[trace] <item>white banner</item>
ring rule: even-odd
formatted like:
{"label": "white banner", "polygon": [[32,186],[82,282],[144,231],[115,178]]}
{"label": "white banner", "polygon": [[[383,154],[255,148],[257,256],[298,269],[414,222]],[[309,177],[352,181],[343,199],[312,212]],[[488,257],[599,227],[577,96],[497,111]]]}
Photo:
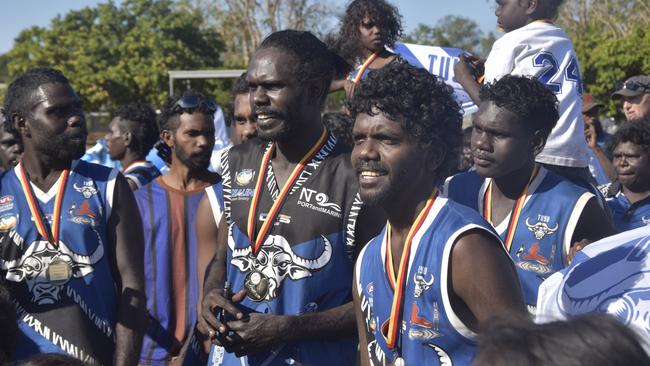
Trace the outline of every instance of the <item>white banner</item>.
{"label": "white banner", "polygon": [[393,52],[398,54],[411,64],[418,67],[422,67],[438,77],[443,81],[454,88],[456,99],[462,108],[465,115],[474,113],[478,109],[469,96],[455,79],[454,74],[454,67],[463,51],[462,49],[454,48],[428,46],[412,44],[396,43]]}

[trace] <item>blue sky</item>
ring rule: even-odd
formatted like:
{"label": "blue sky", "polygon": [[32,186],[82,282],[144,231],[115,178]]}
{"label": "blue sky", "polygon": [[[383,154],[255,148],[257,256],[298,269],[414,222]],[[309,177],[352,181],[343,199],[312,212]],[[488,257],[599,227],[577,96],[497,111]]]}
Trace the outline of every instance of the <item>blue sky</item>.
{"label": "blue sky", "polygon": [[[424,23],[433,26],[438,20],[446,15],[461,15],[471,19],[478,23],[481,30],[485,33],[496,30],[496,19],[493,12],[494,0],[391,0],[393,4],[397,5],[403,17],[407,32],[416,27],[418,23]],[[0,15],[0,54],[6,52],[12,48],[14,39],[22,29],[28,28],[33,25],[44,26],[49,25],[51,19],[58,14],[64,14],[73,9],[78,9],[106,1],[98,0],[20,0],[22,1],[4,1]],[[336,2],[344,3],[348,2],[340,0]]]}

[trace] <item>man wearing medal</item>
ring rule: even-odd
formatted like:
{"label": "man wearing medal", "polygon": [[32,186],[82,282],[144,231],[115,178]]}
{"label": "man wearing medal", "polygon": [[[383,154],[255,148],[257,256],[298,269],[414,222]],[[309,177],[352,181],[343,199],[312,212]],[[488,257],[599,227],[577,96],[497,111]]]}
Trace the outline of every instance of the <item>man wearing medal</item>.
{"label": "man wearing medal", "polygon": [[[320,114],[333,74],[332,55],[324,44],[308,32],[280,31],[267,37],[253,56],[248,72],[251,105],[257,122],[259,140],[255,139],[234,147],[223,157],[223,217],[219,225],[198,225],[199,237],[217,242],[217,253],[207,272],[200,330],[220,343],[226,349],[213,352],[211,364],[239,365],[243,363],[257,365],[307,364],[312,365],[355,364],[357,347],[351,293],[353,261],[361,246],[379,230],[381,220],[370,217],[378,210],[368,210],[358,196],[358,186],[349,158],[348,149],[323,127]],[[219,208],[206,201],[199,208],[199,217],[217,217]],[[224,298],[224,283],[227,279],[235,296]]]}
{"label": "man wearing medal", "polygon": [[439,197],[436,185],[456,169],[461,136],[461,116],[458,104],[454,101],[452,89],[425,70],[406,64],[394,64],[372,74],[357,90],[349,105],[350,112],[356,119],[353,131],[354,144],[352,162],[357,172],[362,200],[382,207],[388,219],[385,229],[363,248],[356,263],[353,290],[362,365],[469,365],[477,348],[474,337],[488,319],[497,316],[517,317],[525,312],[515,270],[496,233],[476,212],[445,198]]}
{"label": "man wearing medal", "polygon": [[67,353],[91,365],[136,365],[142,340],[144,312],[143,260],[141,223],[131,189],[123,176],[115,170],[78,160],[84,153],[87,132],[81,101],[64,75],[53,69],[37,68],[20,75],[10,84],[5,101],[8,131],[16,132],[24,146],[24,157],[15,168],[4,172],[0,178],[0,273],[16,302],[19,324],[23,337],[15,354],[17,360],[37,353]]}
{"label": "man wearing medal", "polygon": [[507,76],[493,84],[482,86],[481,91],[481,102],[478,113],[474,116],[471,143],[475,171],[459,174],[448,179],[443,190],[446,196],[481,213],[485,219],[493,225],[501,237],[516,266],[523,289],[524,298],[530,312],[534,314],[539,284],[553,273],[567,266],[575,252],[589,243],[614,233],[611,221],[592,193],[536,164],[535,157],[543,149],[547,137],[558,118],[557,100],[554,94],[537,80],[524,77]]}

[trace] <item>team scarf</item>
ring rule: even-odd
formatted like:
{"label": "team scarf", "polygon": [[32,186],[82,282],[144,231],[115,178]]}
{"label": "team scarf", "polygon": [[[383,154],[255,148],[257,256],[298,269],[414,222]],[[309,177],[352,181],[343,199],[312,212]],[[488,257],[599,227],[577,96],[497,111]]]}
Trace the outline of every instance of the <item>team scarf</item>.
{"label": "team scarf", "polygon": [[354,84],[358,84],[362,77],[365,71],[369,66],[377,57],[381,51],[382,50],[379,50],[374,53],[367,58],[365,62],[361,65],[356,76],[355,77],[352,81]]}
{"label": "team scarf", "polygon": [[30,211],[40,235],[51,243],[54,247],[58,247],[62,204],[67,181],[69,174],[69,169],[63,170],[58,180],[59,184],[58,190],[55,199],[51,231],[47,227],[46,221],[38,203],[30,183],[25,172],[22,164],[18,164],[18,178],[29,207]]}
{"label": "team scarf", "polygon": [[248,219],[248,237],[252,246],[252,251],[255,255],[259,250],[283,204],[286,200],[292,187],[304,168],[307,162],[311,160],[324,145],[328,136],[327,129],[324,128],[322,133],[317,141],[294,168],[292,172],[280,191],[271,208],[256,237],[254,237],[255,217],[261,196],[262,184],[272,154],[274,150],[274,145],[267,149],[263,156],[259,171],[254,193],[249,210]]}
{"label": "team scarf", "polygon": [[[521,212],[522,212],[530,185],[539,172],[539,167],[535,164],[528,181],[521,194],[514,205],[508,225],[505,243],[507,251],[510,251],[512,243]],[[496,227],[492,220],[492,192],[493,180],[490,180],[484,196],[483,212],[483,216],[492,226]]]}
{"label": "team scarf", "polygon": [[434,189],[427,200],[424,207],[419,213],[416,219],[412,224],[407,235],[402,252],[398,270],[396,273],[393,264],[391,242],[391,230],[390,223],[387,224],[386,233],[385,268],[390,285],[393,290],[393,296],[390,317],[387,324],[382,325],[382,333],[389,348],[395,351],[399,336],[399,331],[404,316],[403,312],[404,306],[405,292],[408,280],[409,266],[409,260],[413,238],[425,221],[435,201],[438,191]]}

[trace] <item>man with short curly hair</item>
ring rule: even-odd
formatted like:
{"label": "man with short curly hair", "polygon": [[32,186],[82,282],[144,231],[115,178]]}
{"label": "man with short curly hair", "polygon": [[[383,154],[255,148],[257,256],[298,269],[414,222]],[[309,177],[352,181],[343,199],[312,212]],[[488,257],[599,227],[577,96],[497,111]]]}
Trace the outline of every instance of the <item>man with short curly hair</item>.
{"label": "man with short curly hair", "polygon": [[148,105],[139,103],[118,106],[109,125],[109,131],[105,137],[107,149],[111,159],[120,161],[124,175],[132,189],[136,190],[147,184],[160,175],[160,171],[150,162],[146,160],[146,156],[158,139],[158,131],[155,111]]}
{"label": "man with short curly hair", "polygon": [[124,177],[116,170],[78,160],[83,155],[87,136],[86,124],[81,101],[68,80],[61,72],[50,68],[33,68],[18,76],[8,87],[5,102],[8,131],[17,133],[25,150],[19,165],[0,174],[0,277],[16,303],[22,339],[17,346],[13,360],[19,360],[37,353],[66,353],[89,364],[136,365],[141,344],[145,319],[143,237],[141,222],[132,191]]}
{"label": "man with short curly hair", "polygon": [[618,232],[622,232],[650,224],[650,120],[646,121],[626,121],[610,139],[607,146],[613,157],[613,164],[617,174],[617,180],[612,183],[600,187],[606,197],[607,203],[612,213],[614,224]]}
{"label": "man with short curly hair", "polygon": [[352,162],[356,170],[362,199],[382,207],[388,218],[386,228],[362,250],[356,264],[353,292],[362,360],[362,364],[426,365],[441,364],[444,359],[453,364],[469,364],[477,349],[473,337],[491,317],[526,315],[514,267],[492,227],[474,211],[437,195],[436,185],[457,168],[460,137],[461,115],[451,89],[425,70],[406,64],[391,64],[373,73],[357,90],[349,106],[350,112],[356,119],[353,131],[354,144]]}
{"label": "man with short curly hair", "polygon": [[568,180],[557,175],[535,162],[558,118],[557,99],[550,90],[536,80],[524,77],[506,76],[491,84],[485,84],[480,91],[481,100],[478,113],[474,116],[471,143],[475,171],[459,174],[448,179],[444,189],[446,196],[479,212],[495,227],[515,263],[524,292],[524,300],[534,314],[539,284],[552,273],[563,268],[569,263],[575,252],[588,243],[598,240],[613,233],[611,222],[593,194]]}
{"label": "man with short curly hair", "polygon": [[[349,158],[349,149],[338,141],[322,124],[321,112],[333,74],[332,55],[323,42],[308,32],[286,30],[270,34],[256,51],[250,63],[247,76],[251,103],[260,139],[251,139],[230,149],[222,159],[223,174],[222,205],[208,195],[199,205],[197,219],[197,235],[200,241],[216,247],[216,252],[205,278],[203,307],[198,329],[220,343],[224,348],[215,346],[211,363],[217,365],[355,365],[357,346],[351,291],[353,262],[361,247],[379,231],[381,219],[372,219],[378,210],[369,209],[358,196],[358,187]],[[214,193],[221,188],[213,186]]]}

